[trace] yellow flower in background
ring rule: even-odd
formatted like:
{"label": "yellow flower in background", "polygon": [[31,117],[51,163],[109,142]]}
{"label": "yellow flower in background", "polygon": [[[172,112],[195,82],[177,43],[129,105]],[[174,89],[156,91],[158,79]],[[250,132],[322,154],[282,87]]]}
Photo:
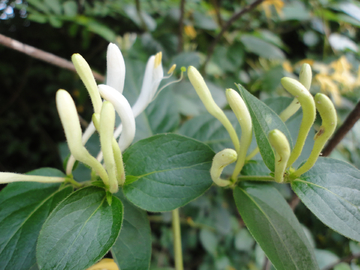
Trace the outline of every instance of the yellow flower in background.
{"label": "yellow flower in background", "polygon": [[118,266],[116,264],[113,259],[112,259],[104,258],[106,259],[102,259],[101,261],[86,270],[119,270]]}
{"label": "yellow flower in background", "polygon": [[197,34],[196,30],[195,29],[192,25],[185,25],[184,27],[184,31],[186,35],[192,39],[196,38]]}
{"label": "yellow flower in background", "polygon": [[282,16],[283,15],[282,10],[284,6],[284,4],[283,0],[266,0],[260,5],[263,7],[265,14],[265,15],[267,18],[271,18],[272,14],[271,10],[271,6],[274,6],[275,9],[277,14],[280,16]]}

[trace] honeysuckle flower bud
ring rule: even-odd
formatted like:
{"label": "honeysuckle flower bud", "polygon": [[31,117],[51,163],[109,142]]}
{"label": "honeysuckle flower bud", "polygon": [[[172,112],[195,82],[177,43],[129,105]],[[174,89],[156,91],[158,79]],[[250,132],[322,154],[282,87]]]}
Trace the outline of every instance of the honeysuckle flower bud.
{"label": "honeysuckle flower bud", "polygon": [[310,155],[307,161],[297,170],[292,174],[297,177],[301,175],[309,170],[313,167],[321,152],[325,144],[334,132],[337,124],[337,116],[335,108],[331,100],[324,94],[319,93],[315,95],[315,101],[316,107],[322,119],[322,124],[319,130],[316,134],[314,138],[314,146]]}
{"label": "honeysuckle flower bud", "polygon": [[62,177],[50,177],[46,176],[28,175],[20,174],[16,173],[0,172],[0,184],[15,182],[32,182],[51,183],[57,183],[64,182],[66,178]]}
{"label": "honeysuckle flower bud", "polygon": [[268,135],[269,140],[271,144],[275,150],[275,177],[274,177],[276,182],[281,183],[283,182],[284,174],[287,166],[288,160],[290,156],[290,152],[291,152],[289,143],[286,137],[280,130],[276,129],[275,129],[271,131],[270,131]]}
{"label": "honeysuckle flower bud", "polygon": [[120,116],[123,128],[123,132],[119,140],[119,148],[123,151],[131,144],[135,136],[135,132],[136,128],[134,115],[130,105],[125,97],[120,93],[113,88],[109,86],[105,85],[99,85],[98,88],[101,95],[104,99],[112,103],[112,104],[119,115]]}
{"label": "honeysuckle flower bud", "polygon": [[98,174],[104,182],[107,187],[109,184],[108,176],[105,170],[99,162],[95,158],[91,156],[82,143],[82,133],[78,116],[74,102],[70,95],[67,91],[61,89],[56,92],[56,104],[59,115],[65,132],[65,134],[70,151],[76,160],[78,160],[93,168]]}
{"label": "honeysuckle flower bud", "polygon": [[76,70],[84,84],[90,96],[94,109],[95,113],[100,113],[101,109],[102,101],[97,89],[97,85],[95,79],[93,75],[90,67],[84,58],[79,54],[73,54],[72,57],[72,61],[74,65]]}
{"label": "honeysuckle flower bud", "polygon": [[211,177],[214,183],[219,186],[223,187],[227,186],[231,184],[231,181],[227,180],[221,179],[221,174],[224,168],[228,165],[236,161],[238,156],[237,155],[236,151],[232,149],[224,149],[216,154],[213,159],[212,165],[210,171]]}
{"label": "honeysuckle flower bud", "polygon": [[160,83],[163,78],[163,69],[161,61],[162,59],[162,53],[160,52],[155,55],[156,56],[151,56],[148,61],[146,66],[145,73],[140,93],[139,97],[135,103],[132,108],[134,116],[136,117],[143,112],[148,105],[152,102]]}
{"label": "honeysuckle flower bud", "polygon": [[284,88],[289,92],[296,98],[298,99],[302,107],[303,115],[302,120],[299,131],[298,137],[292,152],[288,161],[287,167],[291,166],[296,160],[300,155],[303,147],[305,143],[306,138],[315,120],[316,114],[315,103],[313,98],[309,91],[299,82],[291,78],[286,77],[281,79],[281,82]]}
{"label": "honeysuckle flower bud", "polygon": [[115,162],[114,154],[112,146],[113,134],[114,127],[115,123],[115,111],[113,106],[109,101],[104,101],[102,107],[100,115],[99,131],[101,148],[104,156],[104,161],[109,178],[109,190],[111,193],[115,193],[118,191],[117,170]]}
{"label": "honeysuckle flower bud", "polygon": [[189,66],[187,73],[190,81],[208,112],[220,121],[227,130],[234,145],[236,152],[240,152],[240,145],[238,137],[231,123],[228,119],[225,114],[215,102],[208,87],[207,86],[203,78],[197,69],[193,66]]}
{"label": "honeysuckle flower bud", "polygon": [[304,85],[307,90],[310,90],[311,85],[312,81],[312,72],[310,64],[304,63],[300,71],[299,78],[299,82]]}
{"label": "honeysuckle flower bud", "polygon": [[123,93],[125,77],[125,64],[124,59],[120,50],[117,45],[111,43],[108,45],[107,54],[107,66],[106,85],[113,87],[115,89],[121,93]]}
{"label": "honeysuckle flower bud", "polygon": [[241,127],[240,150],[241,151],[237,152],[238,158],[232,177],[235,181],[243,166],[245,162],[247,152],[252,140],[252,122],[250,114],[248,109],[245,103],[238,92],[232,89],[226,89],[226,97],[229,104],[235,115],[238,120]]}

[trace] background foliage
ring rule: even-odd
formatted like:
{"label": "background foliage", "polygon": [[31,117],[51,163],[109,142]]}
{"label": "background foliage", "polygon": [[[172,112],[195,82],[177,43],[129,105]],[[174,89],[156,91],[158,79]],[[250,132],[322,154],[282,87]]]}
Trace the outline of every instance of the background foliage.
{"label": "background foliage", "polygon": [[[183,1],[132,1],[34,0],[22,1],[0,0],[0,33],[68,60],[75,51],[83,55],[93,69],[103,74],[105,70],[105,55],[108,42],[115,42],[121,47],[126,63],[126,76],[125,93],[131,104],[135,101],[140,89],[144,65],[149,55],[162,51],[164,67],[170,67],[174,62],[179,66],[193,65],[203,71],[217,103],[224,108],[228,108],[224,94],[225,88],[235,88],[234,83],[241,83],[262,100],[280,95],[287,95],[280,85],[280,79],[284,76],[296,77],[303,62],[311,63],[314,73],[312,93],[324,91],[332,98],[337,107],[340,124],[355,105],[360,94],[359,47],[360,6],[357,1],[343,0],[271,0],[265,1],[232,23],[229,29],[217,40],[217,35],[232,16],[252,1],[229,1],[225,0],[197,1],[193,0]],[[86,91],[77,75],[67,70],[41,62],[11,49],[0,46],[0,103],[0,170],[22,172],[49,166],[62,169],[62,157],[66,156],[66,149],[59,144],[65,139],[55,107],[55,93],[60,87],[68,90],[74,96],[79,112],[85,121],[89,121],[92,110]],[[203,196],[181,209],[185,269],[265,269],[266,262],[264,254],[248,232],[238,214],[227,190],[212,188]],[[205,141],[215,152],[231,144],[220,126],[214,130],[204,133],[215,120],[208,115],[187,79],[166,89],[137,120],[137,140],[159,133],[175,132]],[[295,211],[314,247],[321,270],[343,258],[360,254],[360,244],[349,240],[326,227],[300,203]],[[168,269],[172,265],[173,251],[170,223],[171,213],[150,214],[153,242],[152,269]],[[348,161],[360,168],[360,125],[357,124],[333,153],[332,157]],[[338,264],[335,269],[360,269],[360,264],[356,259]],[[291,201],[292,194],[287,186],[282,185],[277,187],[286,200]],[[87,146],[96,153],[96,138]],[[85,168],[79,167],[74,176],[80,178]],[[209,50],[216,39],[213,55]],[[288,125],[297,120],[289,119]],[[281,108],[280,103],[273,108]]]}

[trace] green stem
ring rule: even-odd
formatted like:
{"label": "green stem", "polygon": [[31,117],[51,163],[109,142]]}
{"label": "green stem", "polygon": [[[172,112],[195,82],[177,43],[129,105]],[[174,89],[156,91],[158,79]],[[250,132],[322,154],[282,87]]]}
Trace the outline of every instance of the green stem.
{"label": "green stem", "polygon": [[174,249],[175,269],[178,270],[183,270],[183,264],[182,251],[181,236],[180,221],[179,214],[179,210],[178,208],[172,211],[172,227],[173,233]]}
{"label": "green stem", "polygon": [[240,176],[239,175],[238,180],[243,181],[275,181],[274,178],[275,177],[269,176]]}
{"label": "green stem", "polygon": [[71,177],[67,177],[66,179],[66,183],[67,182],[71,184],[76,188],[79,188],[83,186],[83,185],[79,183],[72,178],[72,175]]}

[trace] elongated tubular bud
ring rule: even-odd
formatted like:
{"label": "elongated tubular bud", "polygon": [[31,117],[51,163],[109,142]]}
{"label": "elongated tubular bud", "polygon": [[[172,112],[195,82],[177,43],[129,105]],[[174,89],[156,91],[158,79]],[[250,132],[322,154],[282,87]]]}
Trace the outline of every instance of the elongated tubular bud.
{"label": "elongated tubular bud", "polygon": [[83,82],[90,96],[94,109],[95,113],[100,113],[101,109],[102,101],[100,95],[98,91],[96,82],[90,67],[84,58],[79,54],[73,54],[72,57],[72,61],[79,76]]}
{"label": "elongated tubular bud", "polygon": [[[312,73],[311,68],[309,64],[305,63],[302,67],[299,75],[299,79],[300,83],[304,85],[304,87],[308,90],[310,90],[312,79]],[[300,103],[297,98],[295,98],[284,111],[280,113],[279,117],[280,117],[282,121],[286,122],[290,117],[296,113],[301,106]]]}
{"label": "elongated tubular bud", "polygon": [[271,144],[275,150],[275,181],[279,183],[283,183],[284,173],[286,169],[291,150],[290,147],[289,143],[285,135],[280,131],[276,129],[270,131],[268,135],[269,140]]}
{"label": "elongated tubular bud", "polygon": [[104,182],[104,184],[108,186],[109,182],[107,173],[101,164],[92,156],[90,154],[82,144],[82,133],[78,116],[74,102],[70,95],[67,91],[61,89],[56,92],[56,103],[58,112],[63,126],[70,151],[74,158],[93,168],[101,178]]}
{"label": "elongated tubular bud", "polygon": [[16,173],[0,172],[0,184],[15,182],[32,182],[51,183],[57,183],[64,182],[66,178],[62,177],[50,177],[46,176],[28,175],[20,174]]}
{"label": "elongated tubular bud", "polygon": [[298,177],[312,168],[319,156],[325,144],[334,132],[337,124],[337,116],[335,108],[331,100],[324,94],[319,93],[315,95],[315,101],[316,107],[322,119],[322,124],[319,130],[316,134],[314,138],[314,146],[307,161],[297,170],[292,174]]}
{"label": "elongated tubular bud", "polygon": [[107,51],[107,66],[106,85],[108,85],[112,87],[121,93],[122,93],[124,88],[125,74],[125,64],[124,59],[120,50],[116,44],[112,43],[111,42],[108,46]]}
{"label": "elongated tubular bud", "polygon": [[236,152],[239,152],[240,148],[240,145],[238,137],[231,123],[228,119],[225,114],[215,102],[203,78],[197,69],[193,66],[189,66],[188,71],[188,76],[190,81],[204,105],[208,112],[221,122],[228,132],[235,148]]}
{"label": "elongated tubular bud", "polygon": [[224,168],[228,165],[236,161],[237,159],[237,152],[232,149],[224,149],[216,154],[213,159],[212,166],[210,170],[211,177],[214,183],[219,186],[224,187],[230,185],[232,182],[228,180],[221,179],[221,174]]}
{"label": "elongated tubular bud", "polygon": [[245,103],[238,92],[232,89],[226,89],[226,96],[229,104],[235,115],[238,120],[241,127],[240,150],[237,154],[238,156],[237,162],[231,179],[235,180],[243,167],[245,162],[247,152],[252,140],[252,122],[250,114],[247,107]]}
{"label": "elongated tubular bud", "polygon": [[313,98],[309,91],[299,82],[294,79],[285,77],[280,80],[285,89],[298,99],[302,107],[303,115],[296,143],[291,154],[288,162],[287,167],[290,167],[296,160],[300,155],[302,150],[305,143],[306,138],[315,120],[316,114],[315,103]]}
{"label": "elongated tubular bud", "polygon": [[101,148],[104,156],[104,161],[105,165],[109,178],[109,191],[112,193],[116,193],[118,190],[117,172],[112,145],[113,133],[115,122],[115,110],[112,104],[108,101],[104,101],[102,107],[100,115],[99,131],[100,137]]}

